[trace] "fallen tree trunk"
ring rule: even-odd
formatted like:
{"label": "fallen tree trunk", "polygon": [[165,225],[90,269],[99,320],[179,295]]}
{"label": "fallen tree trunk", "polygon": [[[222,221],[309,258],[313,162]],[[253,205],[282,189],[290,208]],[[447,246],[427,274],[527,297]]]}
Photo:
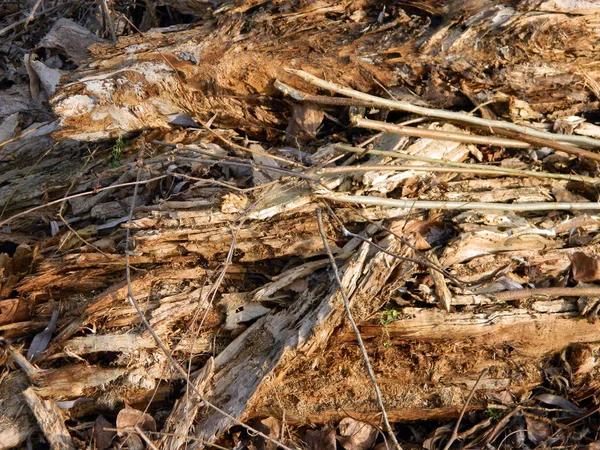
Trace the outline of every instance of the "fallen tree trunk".
{"label": "fallen tree trunk", "polygon": [[[305,144],[328,128],[331,141],[342,132],[349,101],[298,109],[274,87],[275,79],[314,95],[323,93],[283,69],[299,68],[349,87],[373,93],[384,87],[389,95],[423,106],[454,109],[481,107],[482,116],[522,122],[544,118],[556,128],[569,126],[568,115],[592,119],[598,106],[595,11],[546,11],[548,2],[451,2],[426,9],[412,2],[381,11],[378,1],[286,6],[284,2],[249,2],[203,15],[204,21],[184,30],[161,30],[92,46],[90,63],[64,78],[51,102],[62,127],[48,126],[5,145],[6,157],[0,163],[0,202],[2,206],[0,327],[7,353],[28,377],[13,370],[0,388],[1,449],[20,444],[44,417],[37,405],[57,401],[76,419],[129,405],[143,408],[150,402],[171,414],[162,424],[161,448],[199,447],[223,437],[236,422],[273,417],[295,425],[338,421],[348,415],[370,423],[380,420],[372,385],[344,310],[341,292],[346,294],[370,356],[390,419],[397,422],[456,418],[483,368],[490,369],[469,408],[484,409],[506,394],[517,402],[550,377],[546,368],[555,353],[571,368],[569,382],[575,391],[593,390],[600,331],[593,324],[598,306],[582,308],[580,294],[554,296],[548,287],[574,288],[581,279],[569,270],[576,253],[596,254],[597,219],[583,214],[573,217],[544,212],[422,211],[323,200],[323,192],[339,191],[379,198],[438,201],[515,203],[588,200],[596,167],[557,152],[543,162],[549,168],[586,177],[576,189],[568,179],[516,176],[426,172],[413,161],[396,174],[380,168],[405,163],[387,155],[353,156],[337,167],[329,161],[338,154],[330,144],[287,151],[280,143]],[[496,161],[495,147],[384,134],[373,149],[453,162]],[[23,360],[15,341],[42,331],[56,308],[61,309],[55,335],[40,361],[43,373]],[[169,357],[188,362],[192,381],[202,395],[179,391],[185,380],[171,368]],[[335,282],[320,232],[324,233],[341,270],[342,287]],[[149,324],[171,353],[164,354],[130,302],[135,298]],[[597,137],[594,125],[581,120],[566,131]],[[533,292],[527,299],[502,298],[502,293],[525,288]],[[429,124],[427,131],[463,132],[454,125]],[[328,168],[376,166],[356,173],[327,172]],[[323,231],[317,225],[316,210],[329,211]],[[265,140],[273,149],[245,142],[241,138]],[[201,407],[210,402],[233,417]],[[119,138],[118,144],[93,143],[106,138]],[[512,157],[505,167],[526,164]],[[51,420],[61,418],[52,403]],[[380,110],[378,118],[399,114]],[[17,407],[28,401],[34,412]]]}

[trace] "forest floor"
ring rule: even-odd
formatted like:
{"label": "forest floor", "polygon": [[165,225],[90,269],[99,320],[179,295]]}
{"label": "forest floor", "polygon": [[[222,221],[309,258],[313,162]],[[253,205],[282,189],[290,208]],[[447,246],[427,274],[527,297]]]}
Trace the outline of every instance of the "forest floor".
{"label": "forest floor", "polygon": [[52,0],[38,2],[14,0],[0,6],[0,448],[163,448],[310,449],[599,448],[600,262],[598,163],[600,156],[600,68],[598,32],[600,9],[594,3],[544,0],[375,2],[196,1]]}

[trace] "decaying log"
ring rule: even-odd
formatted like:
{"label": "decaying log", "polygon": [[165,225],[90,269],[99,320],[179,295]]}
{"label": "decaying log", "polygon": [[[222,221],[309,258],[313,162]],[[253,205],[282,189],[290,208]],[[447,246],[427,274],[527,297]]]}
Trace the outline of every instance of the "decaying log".
{"label": "decaying log", "polygon": [[23,396],[36,417],[37,421],[49,442],[50,446],[53,450],[70,450],[75,448],[70,435],[64,423],[61,411],[53,400],[42,400],[31,387],[23,391]]}
{"label": "decaying log", "polygon": [[[542,368],[555,353],[598,353],[599,329],[580,315],[581,303],[575,296],[505,299],[496,292],[557,286],[569,289],[573,253],[598,254],[598,218],[587,214],[493,212],[470,210],[459,214],[325,202],[318,192],[335,191],[380,197],[469,202],[518,203],[596,200],[595,169],[570,155],[557,152],[543,163],[574,175],[572,179],[455,173],[415,170],[423,162],[399,160],[386,153],[345,155],[344,166],[365,159],[379,170],[327,173],[329,159],[340,155],[333,145],[289,150],[280,148],[281,140],[301,144],[318,139],[322,120],[344,126],[346,111],[332,101],[326,106],[305,105],[288,112],[291,101],[275,88],[275,79],[315,95],[324,93],[284,71],[286,67],[302,69],[338,83],[373,93],[384,87],[388,95],[436,108],[468,109],[481,105],[484,117],[521,121],[591,115],[598,107],[597,10],[548,11],[550,2],[444,1],[426,10],[409,1],[381,13],[380,2],[253,2],[224,6],[215,12],[182,1],[204,19],[195,25],[159,30],[92,46],[90,61],[64,79],[51,102],[61,124],[48,124],[0,147],[0,331],[10,343],[4,357],[16,362],[0,385],[0,450],[21,444],[38,423],[53,447],[70,448],[57,401],[76,419],[153,401],[169,409],[160,448],[198,448],[221,437],[236,421],[205,407],[208,401],[240,421],[273,417],[298,425],[336,421],[347,415],[376,424],[380,413],[319,234],[315,210],[329,211],[324,228],[379,382],[390,420],[398,422],[456,417],[483,367],[490,369],[469,408],[485,409],[490,395],[503,392],[518,401],[545,380]],[[495,160],[493,147],[421,138],[414,140],[385,132],[372,149],[455,162]],[[59,311],[57,329],[35,368],[11,340],[29,339],[47,326],[53,311]],[[581,388],[599,370],[593,357],[585,362],[570,360],[573,388]],[[184,379],[169,367],[169,357],[189,362],[191,381],[204,399],[183,388]],[[131,305],[129,289],[170,355],[163,354]],[[451,133],[465,131],[454,124],[430,123],[422,127]],[[242,141],[244,136],[275,141],[273,149]],[[527,164],[513,155],[500,164],[521,168]],[[594,135],[597,129],[575,125],[570,132]],[[384,167],[401,164],[414,169],[391,172]],[[63,426],[57,431],[46,427],[43,417]],[[129,287],[124,275],[127,260],[132,273]],[[393,321],[382,316],[388,306],[394,310]],[[118,137],[117,145],[94,141]],[[535,145],[520,145],[516,148],[534,152]],[[171,124],[187,115],[185,127]],[[302,111],[314,114],[307,125]]]}
{"label": "decaying log", "polygon": [[[98,44],[91,48],[94,61],[89,68],[75,73],[52,100],[65,128],[55,134],[61,138],[93,140],[154,127],[168,127],[169,121],[182,112],[205,122],[217,111],[216,125],[245,129],[254,134],[282,126],[280,114],[286,107],[275,94],[272,82],[277,79],[292,85],[299,85],[283,68],[290,67],[326,75],[330,80],[365,91],[377,89],[378,82],[399,97],[412,90],[431,106],[447,108],[465,106],[465,96],[481,104],[492,99],[491,110],[518,120],[537,119],[550,112],[554,118],[591,113],[598,107],[596,87],[600,74],[595,63],[597,38],[591,11],[540,13],[532,2],[523,2],[517,7],[489,0],[473,0],[468,2],[444,1],[433,16],[442,22],[436,26],[418,16],[409,17],[400,7],[392,11],[395,16],[386,24],[378,23],[378,2],[320,2],[289,13],[279,12],[285,2],[275,2],[268,8],[252,14],[237,15],[235,7],[214,17],[203,17],[202,25],[183,31],[155,31],[135,38],[121,39],[118,45]],[[352,18],[365,12],[368,24]],[[245,10],[261,3],[252,1],[243,6]],[[251,30],[231,40],[242,29]]]}

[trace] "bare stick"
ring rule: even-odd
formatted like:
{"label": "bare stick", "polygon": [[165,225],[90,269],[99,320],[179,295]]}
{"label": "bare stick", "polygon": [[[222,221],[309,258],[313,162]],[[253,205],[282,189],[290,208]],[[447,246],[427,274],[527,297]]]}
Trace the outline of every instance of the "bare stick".
{"label": "bare stick", "polygon": [[116,35],[114,26],[110,16],[110,12],[106,2],[106,0],[101,0],[101,8],[107,25],[110,33],[111,39],[113,42],[116,41]]}
{"label": "bare stick", "polygon": [[309,94],[294,88],[278,80],[275,80],[274,85],[278,90],[294,99],[298,101],[307,102],[324,105],[339,106],[364,106],[369,107],[376,106],[370,101],[364,101],[350,98],[323,96]]}
{"label": "bare stick", "polygon": [[106,190],[116,189],[120,187],[131,186],[133,185],[137,187],[137,185],[166,178],[168,175],[159,176],[144,180],[119,184],[110,186],[67,196],[61,198],[29,209],[14,215],[0,222],[0,227],[19,217],[21,217],[35,211],[57,204],[64,202],[64,201],[89,195],[93,195]]}
{"label": "bare stick", "polygon": [[488,368],[484,368],[481,372],[478,378],[472,388],[464,404],[454,428],[451,436],[449,440],[446,444],[443,450],[448,450],[456,439],[458,434],[458,429],[468,406],[478,386],[487,372],[488,372]]}
{"label": "bare stick", "polygon": [[573,155],[597,161],[600,161],[600,154],[591,152],[571,145],[561,143],[551,139],[544,138],[537,136],[533,136],[523,133],[500,129],[496,127],[492,127],[492,130],[500,134],[524,141],[536,146],[543,146],[548,147]]}
{"label": "bare stick", "polygon": [[562,202],[540,202],[518,203],[509,204],[503,203],[470,202],[444,201],[424,201],[408,199],[392,199],[364,196],[359,196],[339,194],[332,192],[321,191],[316,193],[318,197],[337,202],[355,204],[380,206],[394,208],[418,209],[471,210],[506,211],[523,212],[527,211],[532,212],[560,210],[573,211],[600,210],[600,203],[596,202],[582,202],[578,203]]}
{"label": "bare stick", "polygon": [[34,16],[42,1],[43,0],[37,0],[29,14],[25,22],[25,27],[33,20]]}
{"label": "bare stick", "polygon": [[346,151],[356,153],[366,153],[390,157],[404,160],[424,162],[434,164],[438,164],[443,166],[469,169],[484,170],[489,174],[495,173],[499,175],[511,175],[525,177],[556,179],[560,179],[568,181],[572,181],[576,180],[594,183],[598,181],[596,178],[572,174],[558,174],[515,169],[499,167],[489,165],[470,163],[462,163],[403,153],[391,151],[370,149],[365,149],[344,144],[335,144],[334,149],[341,151]]}
{"label": "bare stick", "polygon": [[389,435],[397,450],[403,450],[398,442],[396,436],[391,428],[383,402],[381,392],[377,383],[374,372],[372,368],[368,354],[363,342],[358,326],[354,320],[350,309],[349,300],[345,293],[339,274],[339,270],[336,263],[328,243],[324,230],[321,210],[317,208],[317,217],[319,232],[322,238],[323,244],[330,261],[336,281],[339,287],[339,291],[342,298],[347,316],[357,337],[358,344],[361,350],[368,374],[373,384],[378,405],[381,411],[384,424],[386,431]]}
{"label": "bare stick", "polygon": [[492,127],[498,129],[504,129],[530,136],[538,137],[551,140],[579,145],[591,148],[600,148],[600,140],[590,138],[582,136],[564,135],[546,132],[508,122],[484,119],[462,113],[416,106],[404,101],[395,101],[385,99],[348,88],[343,87],[335,83],[328,82],[301,70],[286,68],[287,72],[297,75],[305,81],[322,88],[353,98],[374,103],[372,105],[394,110],[399,110],[423,116],[460,122],[482,127]]}
{"label": "bare stick", "polygon": [[489,295],[494,297],[501,301],[510,301],[535,298],[546,297],[600,297],[600,286],[594,287],[564,287],[542,288],[515,290],[497,292]]}
{"label": "bare stick", "polygon": [[158,450],[158,449],[151,440],[138,425],[135,425],[134,429],[148,446],[150,449],[154,450]]}
{"label": "bare stick", "polygon": [[[330,174],[351,173],[370,172],[374,171],[381,172],[399,172],[403,171],[426,172],[466,174],[474,174],[500,176],[504,175],[509,176],[517,176],[534,178],[565,179],[574,180],[575,178],[569,175],[538,172],[519,171],[523,173],[516,174],[511,172],[502,173],[497,167],[483,168],[479,165],[474,165],[474,168],[459,168],[432,166],[410,165],[363,165],[359,166],[346,166],[330,167],[318,170],[317,174]],[[172,175],[180,175],[175,173]]]}
{"label": "bare stick", "polygon": [[[26,23],[30,19],[28,18],[14,22],[6,27],[0,30],[0,37],[9,31],[10,31]],[[61,3],[53,7],[34,15],[34,19],[44,15],[50,14],[63,7],[64,7],[65,3]]]}
{"label": "bare stick", "polygon": [[421,137],[439,140],[478,144],[496,146],[508,148],[531,148],[532,144],[512,139],[497,138],[490,136],[482,136],[465,133],[453,132],[441,130],[426,129],[399,125],[357,117],[353,117],[352,122],[355,126],[402,135],[414,137]]}

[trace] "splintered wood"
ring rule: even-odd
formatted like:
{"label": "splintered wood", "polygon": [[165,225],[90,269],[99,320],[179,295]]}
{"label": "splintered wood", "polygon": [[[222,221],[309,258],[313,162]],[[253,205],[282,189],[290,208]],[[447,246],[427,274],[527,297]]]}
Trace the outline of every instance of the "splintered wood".
{"label": "splintered wood", "polygon": [[[366,449],[377,445],[381,413],[356,335],[345,312],[342,292],[347,296],[391,423],[456,419],[460,412],[531,402],[533,388],[571,393],[582,401],[600,394],[598,378],[600,287],[598,176],[600,69],[597,53],[598,11],[554,6],[554,2],[409,2],[383,7],[376,1],[252,2],[180,2],[179,11],[197,19],[194,23],[102,41],[68,19],[60,19],[27,59],[32,76],[19,89],[17,72],[0,67],[7,89],[0,90],[0,346],[0,450],[24,445],[26,439],[44,439],[52,447],[198,449],[215,443],[230,448],[294,448],[312,442]],[[59,121],[51,122],[47,111],[25,118],[33,93],[55,92],[50,102]],[[339,428],[290,433],[288,427],[344,421]],[[119,34],[133,28],[105,8],[96,19],[114,18]],[[76,32],[92,46],[63,41]],[[330,255],[339,268],[340,287],[335,279]],[[8,24],[0,33],[18,39]],[[59,83],[52,75],[67,73]]]}

